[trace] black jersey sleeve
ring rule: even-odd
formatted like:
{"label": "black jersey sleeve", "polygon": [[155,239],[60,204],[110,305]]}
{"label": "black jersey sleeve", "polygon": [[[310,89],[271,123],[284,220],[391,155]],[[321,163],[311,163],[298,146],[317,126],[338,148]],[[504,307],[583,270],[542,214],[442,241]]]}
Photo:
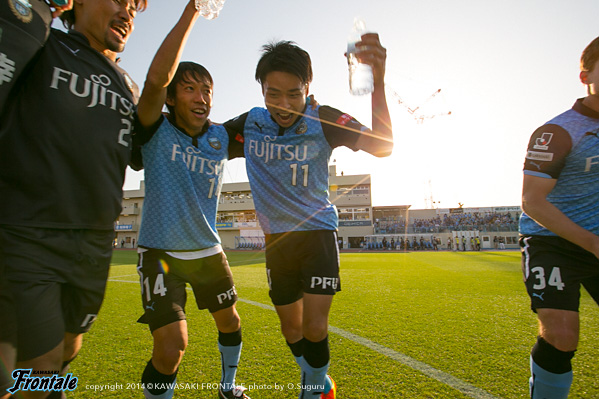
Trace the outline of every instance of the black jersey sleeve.
{"label": "black jersey sleeve", "polygon": [[559,176],[565,164],[565,159],[570,152],[572,147],[572,140],[570,135],[565,129],[558,125],[552,124],[547,124],[537,129],[532,135],[529,142],[524,165],[524,173],[529,175],[557,179]]}
{"label": "black jersey sleeve", "polygon": [[135,114],[134,126],[132,138],[132,154],[129,166],[136,171],[143,169],[143,159],[141,151],[141,147],[146,143],[149,142],[163,122],[165,116],[163,115],[152,125],[148,127],[144,127],[139,120],[137,114]]}
{"label": "black jersey sleeve", "polygon": [[31,0],[31,2],[5,1],[0,2],[0,111],[4,110],[5,105],[11,104],[15,94],[10,92],[20,86],[27,77],[33,60],[43,47],[49,36],[52,19],[50,7],[44,0]]}
{"label": "black jersey sleeve", "polygon": [[321,106],[318,111],[324,134],[331,148],[343,146],[350,148],[354,151],[358,151],[357,142],[364,131],[371,131],[351,116],[336,109],[328,106]]}
{"label": "black jersey sleeve", "polygon": [[223,124],[228,134],[229,138],[229,146],[228,150],[229,154],[229,159],[232,159],[240,157],[244,157],[244,128],[249,112],[247,112],[239,116],[228,121]]}

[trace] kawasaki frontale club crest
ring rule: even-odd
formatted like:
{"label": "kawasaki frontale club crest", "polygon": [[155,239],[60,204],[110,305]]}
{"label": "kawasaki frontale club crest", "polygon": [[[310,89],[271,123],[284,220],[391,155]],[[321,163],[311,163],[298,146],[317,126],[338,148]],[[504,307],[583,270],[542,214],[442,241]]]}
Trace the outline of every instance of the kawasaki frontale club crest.
{"label": "kawasaki frontale club crest", "polygon": [[7,0],[10,8],[14,15],[20,20],[25,23],[28,23],[32,21],[33,15],[32,7],[28,0]]}
{"label": "kawasaki frontale club crest", "polygon": [[220,150],[221,148],[221,143],[217,137],[210,137],[208,140],[209,143],[211,147],[217,150]]}

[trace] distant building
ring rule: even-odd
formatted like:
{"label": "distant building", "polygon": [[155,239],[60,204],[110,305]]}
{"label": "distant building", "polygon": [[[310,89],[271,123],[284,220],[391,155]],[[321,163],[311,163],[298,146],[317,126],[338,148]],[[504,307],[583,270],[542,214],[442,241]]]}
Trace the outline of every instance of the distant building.
{"label": "distant building", "polygon": [[[340,247],[353,249],[365,247],[368,240],[382,240],[384,236],[389,242],[392,238],[396,241],[402,236],[434,236],[445,243],[448,237],[455,237],[455,231],[480,231],[482,248],[492,248],[494,238],[502,236],[507,248],[516,248],[518,235],[514,225],[486,224],[464,224],[466,222],[483,220],[486,215],[499,214],[509,215],[516,220],[521,211],[519,206],[500,207],[412,210],[409,205],[386,206],[372,207],[370,175],[337,175],[335,165],[330,165],[329,170],[329,189],[331,202],[336,205],[339,216],[339,231]],[[216,223],[224,249],[262,249],[264,244],[264,236],[257,220],[252,194],[248,182],[222,184]],[[145,193],[145,184],[143,180],[138,190],[124,190],[121,215],[115,224],[115,246],[119,248],[124,241],[124,248],[133,248],[137,243]],[[460,224],[449,226],[442,224],[459,219]],[[454,214],[465,214],[463,218],[456,216],[447,219]]]}

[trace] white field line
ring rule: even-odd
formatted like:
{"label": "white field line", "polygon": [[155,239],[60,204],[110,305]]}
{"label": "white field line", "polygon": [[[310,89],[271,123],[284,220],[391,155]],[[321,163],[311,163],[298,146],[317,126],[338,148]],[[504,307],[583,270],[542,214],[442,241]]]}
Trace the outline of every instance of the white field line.
{"label": "white field line", "polygon": [[[442,371],[438,370],[431,366],[365,338],[333,326],[329,326],[329,331],[353,342],[366,347],[397,362],[413,369],[435,380],[451,387],[457,390],[467,396],[474,399],[501,399],[485,391]],[[258,307],[266,310],[275,311],[273,306],[242,298],[238,298],[238,301]],[[138,284],[140,281],[135,281],[113,280],[112,277],[109,281],[117,282],[134,283]],[[192,290],[188,286],[187,290]],[[122,278],[127,276],[118,276]]]}

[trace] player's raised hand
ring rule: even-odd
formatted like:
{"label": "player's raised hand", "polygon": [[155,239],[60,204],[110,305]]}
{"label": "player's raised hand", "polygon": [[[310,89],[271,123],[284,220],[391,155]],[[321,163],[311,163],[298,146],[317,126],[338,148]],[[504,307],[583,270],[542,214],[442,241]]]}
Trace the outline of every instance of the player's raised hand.
{"label": "player's raised hand", "polygon": [[374,81],[375,85],[379,83],[384,84],[384,80],[387,50],[381,45],[378,33],[367,33],[361,36],[361,41],[355,44],[358,50],[357,55],[359,62],[370,65],[373,70]]}

